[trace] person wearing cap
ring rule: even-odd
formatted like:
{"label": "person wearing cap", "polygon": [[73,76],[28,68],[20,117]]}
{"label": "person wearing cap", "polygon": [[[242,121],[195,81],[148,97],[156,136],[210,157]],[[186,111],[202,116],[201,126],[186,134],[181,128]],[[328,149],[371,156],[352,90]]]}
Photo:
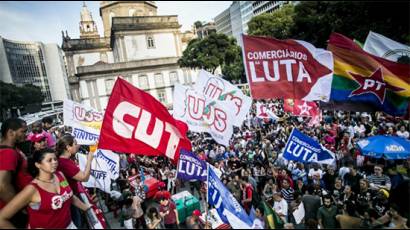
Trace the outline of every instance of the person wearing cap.
{"label": "person wearing cap", "polygon": [[186,221],[186,225],[188,229],[203,229],[199,220],[199,218],[202,214],[200,210],[197,209],[193,211],[191,216],[188,217]]}
{"label": "person wearing cap", "polygon": [[43,134],[39,133],[40,134],[35,134],[31,136],[30,141],[32,142],[31,153],[32,154],[35,152],[33,151],[38,151],[46,148],[47,146],[46,138]]}
{"label": "person wearing cap", "polygon": [[171,196],[169,192],[165,191],[167,192],[162,192],[158,197],[160,204],[159,212],[162,219],[163,217],[164,221],[164,224],[166,229],[177,229],[179,224],[178,214],[175,203],[174,202],[170,200]]}

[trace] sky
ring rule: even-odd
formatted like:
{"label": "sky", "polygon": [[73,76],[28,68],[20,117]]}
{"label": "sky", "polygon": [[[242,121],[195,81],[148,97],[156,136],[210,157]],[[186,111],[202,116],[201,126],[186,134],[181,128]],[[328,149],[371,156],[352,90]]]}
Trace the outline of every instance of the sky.
{"label": "sky", "polygon": [[[6,39],[21,41],[28,41],[32,42],[37,41],[45,43],[55,43],[61,46],[62,40],[61,30],[66,30],[71,38],[79,38],[79,31],[80,13],[83,3],[82,1],[61,1],[57,2],[47,1],[41,1],[37,2],[31,1],[22,1],[18,2],[10,1],[0,2],[0,36]],[[157,15],[178,15],[179,22],[182,26],[181,31],[189,30],[195,21],[210,21],[220,13],[229,7],[233,1],[156,1],[157,7]],[[86,5],[91,12],[94,20],[96,22],[99,34],[103,36],[103,26],[101,18],[99,15],[99,1],[86,1]]]}

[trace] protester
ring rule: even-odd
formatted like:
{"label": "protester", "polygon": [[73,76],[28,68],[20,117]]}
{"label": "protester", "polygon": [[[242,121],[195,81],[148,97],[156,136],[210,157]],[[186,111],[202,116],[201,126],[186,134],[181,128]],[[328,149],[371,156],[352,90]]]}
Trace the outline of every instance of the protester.
{"label": "protester", "polygon": [[[32,181],[32,177],[27,173],[27,160],[25,155],[15,146],[26,139],[27,126],[24,120],[11,118],[4,121],[1,127],[0,157],[0,210],[20,192],[27,185]],[[11,220],[16,227],[24,228],[27,221],[27,215],[19,211]]]}
{"label": "protester", "polygon": [[89,210],[90,206],[83,203],[74,195],[65,177],[61,172],[57,171],[58,161],[55,152],[50,149],[44,149],[34,153],[29,163],[29,168],[32,175],[35,179],[10,201],[0,212],[0,228],[11,228],[15,227],[9,220],[20,210],[27,206],[29,221],[27,228],[63,228],[72,229],[76,228],[71,218],[70,210],[71,204],[84,211]]}
{"label": "protester", "polygon": [[175,204],[171,199],[169,193],[164,193],[163,195],[159,197],[160,205],[159,213],[162,219],[163,217],[164,221],[165,228],[170,229],[177,229],[179,224],[178,215]]}
{"label": "protester", "polygon": [[148,229],[163,229],[166,228],[162,226],[162,219],[160,215],[155,207],[151,207],[148,211],[147,215],[146,215],[145,219]]}
{"label": "protester", "polygon": [[[56,148],[58,159],[58,170],[62,172],[67,178],[67,180],[74,194],[78,196],[79,194],[77,183],[80,182],[87,182],[90,176],[91,172],[91,163],[94,157],[93,153],[87,154],[87,162],[84,171],[81,171],[77,164],[71,158],[79,151],[79,146],[73,136],[68,134],[62,137],[58,142]],[[72,206],[71,211],[74,223],[76,226],[81,227],[83,223],[81,215],[79,211],[76,207]]]}

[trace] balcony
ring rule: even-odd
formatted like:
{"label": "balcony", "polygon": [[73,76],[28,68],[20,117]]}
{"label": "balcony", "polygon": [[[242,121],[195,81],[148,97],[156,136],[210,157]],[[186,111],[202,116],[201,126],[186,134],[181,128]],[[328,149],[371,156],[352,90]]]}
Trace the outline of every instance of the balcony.
{"label": "balcony", "polygon": [[62,48],[65,52],[66,51],[85,50],[90,49],[106,48],[110,48],[110,38],[108,37],[103,37],[101,38],[96,38],[76,39],[67,39],[63,41]]}

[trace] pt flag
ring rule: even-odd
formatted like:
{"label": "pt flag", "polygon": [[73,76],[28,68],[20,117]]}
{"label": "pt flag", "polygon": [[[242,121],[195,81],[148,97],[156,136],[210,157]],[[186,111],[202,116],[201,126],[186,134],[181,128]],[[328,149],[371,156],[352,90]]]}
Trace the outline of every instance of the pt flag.
{"label": "pt flag", "polygon": [[125,80],[118,78],[115,84],[105,112],[99,143],[99,148],[125,153],[133,153],[150,156],[165,156],[171,159],[174,163],[178,162],[180,149],[184,149],[191,150],[190,140],[186,137],[187,127],[185,123],[176,120],[171,116],[166,108],[162,104],[149,94],[133,86]]}
{"label": "pt flag", "polygon": [[320,110],[316,102],[309,102],[301,100],[285,99],[284,104],[284,111],[287,112],[291,112],[293,115],[298,116],[303,116],[314,117],[319,116]]}
{"label": "pt flag", "polygon": [[310,137],[305,135],[295,128],[294,127],[288,139],[284,152],[283,157],[288,160],[291,160],[299,162],[309,162],[307,163],[316,162],[322,164],[329,164],[333,165],[335,162],[335,155]]}
{"label": "pt flag", "polygon": [[272,38],[242,35],[244,51],[243,52],[245,68],[253,99],[289,98],[309,101],[320,100],[325,102],[329,101],[332,78],[333,64],[333,60],[331,52],[321,49],[316,48],[311,44],[304,41],[296,40],[279,40]]}
{"label": "pt flag", "polygon": [[334,73],[332,85],[331,100],[336,102],[351,103],[364,103],[370,105],[375,109],[389,114],[395,116],[402,116],[406,114],[408,109],[410,93],[410,65],[396,63],[368,53],[362,49],[350,39],[340,34],[332,33],[329,40],[328,46],[328,50],[332,51],[334,59]]}

